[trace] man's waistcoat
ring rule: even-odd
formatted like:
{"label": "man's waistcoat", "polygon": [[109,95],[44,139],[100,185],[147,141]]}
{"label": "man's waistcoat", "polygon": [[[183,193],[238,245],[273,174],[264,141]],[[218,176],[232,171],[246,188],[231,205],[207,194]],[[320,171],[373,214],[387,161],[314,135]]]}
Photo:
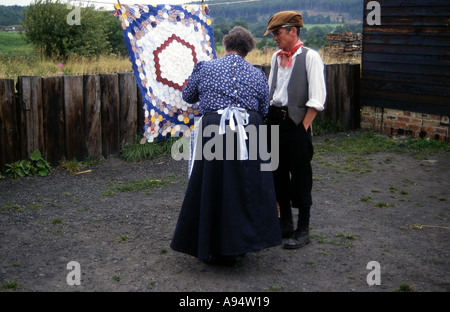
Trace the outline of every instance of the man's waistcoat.
{"label": "man's waistcoat", "polygon": [[[288,86],[288,113],[290,118],[298,125],[303,121],[307,109],[306,104],[309,98],[308,85],[306,66],[306,55],[310,49],[302,47],[302,53],[297,55],[295,61]],[[271,85],[269,98],[272,100],[277,81],[278,67],[278,63],[276,60],[273,70],[273,76]]]}

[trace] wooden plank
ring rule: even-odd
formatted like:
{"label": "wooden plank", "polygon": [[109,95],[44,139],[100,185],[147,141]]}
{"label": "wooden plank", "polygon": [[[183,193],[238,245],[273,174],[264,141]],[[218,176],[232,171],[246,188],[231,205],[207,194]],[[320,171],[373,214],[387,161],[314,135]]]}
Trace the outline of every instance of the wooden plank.
{"label": "wooden plank", "polygon": [[433,36],[440,36],[446,37],[450,36],[450,31],[449,27],[445,26],[412,26],[408,25],[400,26],[399,25],[395,26],[382,24],[383,25],[374,25],[370,26],[366,25],[363,26],[363,42],[364,40],[364,36],[369,33],[374,34],[397,34],[410,35]]}
{"label": "wooden plank", "polygon": [[325,110],[319,115],[323,118],[327,118],[335,122],[340,122],[345,129],[356,129],[359,125],[359,109],[360,105],[359,100],[360,96],[358,91],[359,87],[360,72],[360,68],[359,64],[335,64],[331,65],[326,65],[327,99],[325,106]]}
{"label": "wooden plank", "polygon": [[369,62],[365,61],[363,66],[364,70],[373,71],[380,71],[400,73],[405,73],[421,75],[431,75],[446,76],[450,76],[450,66],[439,66],[425,65],[409,64],[395,63],[373,62]]}
{"label": "wooden plank", "polygon": [[54,166],[57,166],[59,161],[61,161],[65,156],[65,133],[64,110],[64,99],[63,80],[62,76],[55,76],[55,77],[42,78],[43,92],[43,114],[45,117],[43,121],[44,137],[44,149],[42,152],[43,157]]}
{"label": "wooden plank", "polygon": [[416,103],[399,100],[396,100],[384,98],[372,98],[368,96],[362,97],[362,105],[367,106],[387,108],[402,110],[421,113],[450,116],[450,106],[434,105],[429,105],[421,103]]}
{"label": "wooden plank", "polygon": [[447,47],[433,46],[417,46],[399,45],[377,44],[373,44],[369,42],[363,42],[363,53],[388,53],[395,54],[399,53],[403,54],[420,55],[432,57],[437,56],[437,57],[441,56],[450,57],[450,51]]}
{"label": "wooden plank", "polygon": [[65,121],[65,132],[66,142],[65,151],[66,159],[70,160],[75,159],[79,161],[83,160],[85,158],[84,133],[84,110],[83,87],[83,76],[64,76],[63,82],[64,86],[64,99]]}
{"label": "wooden plank", "polygon": [[352,100],[351,98],[352,104],[352,111],[350,112],[351,120],[351,125],[350,129],[360,129],[361,111],[361,64],[351,64],[352,76],[352,80],[353,82],[351,86],[350,86],[353,93]]}
{"label": "wooden plank", "polygon": [[4,172],[6,169],[5,165],[20,160],[20,139],[16,104],[14,83],[14,79],[0,79],[0,153],[0,172]]}
{"label": "wooden plank", "polygon": [[338,75],[337,71],[338,67],[338,64],[334,64],[325,66],[326,76],[327,97],[326,99],[325,108],[323,113],[323,117],[327,118],[333,121],[339,119],[336,115],[336,109],[337,103],[336,94],[337,94],[335,81],[337,81],[337,77]]}
{"label": "wooden plank", "polygon": [[362,62],[382,62],[391,63],[412,64],[421,65],[444,66],[450,66],[450,58],[444,56],[424,57],[420,55],[403,54],[403,53],[394,54],[367,52],[362,55]]}
{"label": "wooden plank", "polygon": [[416,75],[408,73],[389,72],[379,71],[370,71],[365,69],[363,65],[362,78],[365,79],[383,80],[395,82],[413,83],[422,84],[426,86],[433,85],[446,86],[450,86],[450,77],[441,76],[435,75]]}
{"label": "wooden plank", "polygon": [[450,102],[448,101],[448,97],[444,96],[423,94],[418,94],[406,92],[398,92],[381,90],[367,89],[363,88],[361,91],[361,96],[364,98],[374,98],[386,100],[391,100],[402,101],[410,103],[424,104],[429,105],[437,105],[445,107],[446,106],[450,107]]}
{"label": "wooden plank", "polygon": [[[436,7],[434,6],[441,7],[448,7],[448,0],[425,0],[427,1],[421,0],[377,0],[377,1],[380,5],[381,9],[388,7],[400,7],[398,6],[407,7]],[[364,0],[364,8],[368,8],[367,7],[368,2],[373,1],[371,0]]]}
{"label": "wooden plank", "polygon": [[133,73],[123,73],[118,75],[119,90],[120,104],[120,125],[119,123],[120,131],[120,148],[124,147],[135,142],[136,137],[137,125],[137,93],[136,82],[135,77]]}
{"label": "wooden plank", "polygon": [[422,1],[422,5],[418,6],[392,6],[382,5],[380,2],[381,8],[381,17],[393,16],[396,17],[418,17],[431,16],[448,17],[450,13],[449,10],[449,6],[442,5],[438,6],[424,6],[425,1]]}
{"label": "wooden plank", "polygon": [[86,75],[84,78],[84,101],[85,135],[86,157],[93,159],[99,159],[102,155],[102,139],[101,116],[101,98],[100,77],[97,75]]}
{"label": "wooden plank", "polygon": [[420,45],[430,46],[449,47],[450,45],[450,41],[448,37],[442,36],[425,36],[413,35],[409,36],[393,34],[386,34],[382,35],[378,34],[366,34],[364,39],[366,43],[375,44],[379,44],[402,45],[411,45],[415,46]]}
{"label": "wooden plank", "polygon": [[[426,26],[440,27],[440,26],[444,27],[448,27],[450,21],[450,17],[446,16],[385,16],[381,12],[381,20],[380,18],[381,25],[388,26],[423,26],[428,27]],[[365,22],[367,23],[367,19]]]}
{"label": "wooden plank", "polygon": [[102,126],[102,152],[104,157],[120,153],[120,140],[119,117],[119,105],[118,78],[118,74],[100,74],[101,96],[101,104]]}
{"label": "wooden plank", "polygon": [[44,142],[43,137],[43,124],[42,101],[42,82],[41,77],[27,76],[20,76],[18,79],[19,105],[18,106],[20,112],[19,117],[21,145],[21,159],[28,159],[32,152],[36,150],[43,151]]}
{"label": "wooden plank", "polygon": [[422,94],[435,95],[442,96],[450,98],[450,86],[426,85],[418,83],[412,83],[398,82],[387,80],[377,80],[363,79],[361,82],[361,89],[372,90],[392,91],[397,92],[407,92],[413,94]]}
{"label": "wooden plank", "polygon": [[136,83],[137,95],[137,135],[139,138],[143,137],[145,120],[145,114],[143,97],[138,85]]}

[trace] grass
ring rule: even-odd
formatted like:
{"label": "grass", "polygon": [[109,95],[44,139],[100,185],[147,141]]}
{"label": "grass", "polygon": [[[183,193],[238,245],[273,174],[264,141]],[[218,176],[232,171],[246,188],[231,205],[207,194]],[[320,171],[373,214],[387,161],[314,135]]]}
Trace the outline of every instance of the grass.
{"label": "grass", "polygon": [[131,63],[127,57],[120,57],[111,55],[101,56],[95,59],[91,59],[80,57],[69,59],[66,63],[61,63],[47,59],[42,60],[33,53],[20,53],[10,54],[0,53],[0,78],[15,79],[19,76],[34,76],[47,77],[65,75],[88,75],[132,72]]}
{"label": "grass", "polygon": [[10,281],[3,283],[0,287],[0,289],[5,290],[15,290],[20,288],[21,287],[20,283],[19,283],[15,281]]}
{"label": "grass", "polygon": [[411,153],[417,155],[432,154],[438,152],[450,152],[450,144],[433,139],[423,139],[407,137],[408,138],[390,138],[386,136],[379,135],[375,132],[371,131],[359,131],[353,137],[346,133],[335,138],[327,138],[319,142],[315,142],[315,153],[318,155],[326,155],[335,154],[346,155],[350,154],[357,155],[366,155],[382,151],[386,152],[407,153]]}
{"label": "grass", "polygon": [[[81,75],[132,72],[132,66],[130,61],[128,55],[119,56],[115,55],[103,55],[93,59],[82,57],[72,57],[62,64],[58,61],[42,57],[34,51],[33,46],[26,43],[22,35],[18,33],[4,33],[0,32],[0,78],[13,79],[17,80],[17,76],[37,76],[46,77],[64,75]],[[247,55],[246,60],[253,65],[269,65],[273,54],[277,49],[273,48],[265,51],[254,49]],[[217,57],[221,57],[225,55],[224,47],[216,45],[216,53]],[[333,60],[334,64],[340,60]]]}
{"label": "grass", "polygon": [[[334,154],[347,155],[346,163],[339,165],[339,169],[363,172],[371,172],[371,167],[366,161],[363,156],[382,151],[400,153],[410,153],[420,156],[429,155],[438,152],[450,152],[450,144],[433,139],[407,138],[392,138],[380,135],[372,131],[359,131],[354,135],[341,132],[341,128],[338,124],[333,125],[330,121],[322,121],[315,129],[315,135],[319,136],[316,131],[323,133],[339,133],[335,138],[328,138],[314,143],[315,157],[320,157],[320,155],[329,155]],[[142,144],[138,143],[132,144],[122,149],[120,153],[120,157],[129,162],[136,162],[154,159],[163,156],[170,156],[172,144],[180,138],[171,138],[159,142],[155,142],[151,144]],[[405,179],[403,184],[413,184],[416,182]]]}
{"label": "grass", "polygon": [[72,173],[80,171],[81,167],[81,162],[78,162],[76,159],[70,160],[63,159],[60,163],[60,166],[66,170],[67,172]]}
{"label": "grass", "polygon": [[0,32],[0,53],[7,54],[27,54],[32,53],[33,49],[32,45],[27,44],[22,34],[13,32]]}
{"label": "grass", "polygon": [[275,285],[273,285],[268,289],[274,292],[278,292],[283,290],[283,287],[281,286]]}
{"label": "grass", "polygon": [[117,237],[115,241],[118,243],[125,242],[129,240],[129,236],[127,235],[122,235],[118,237]]}
{"label": "grass", "polygon": [[105,196],[113,195],[119,192],[133,192],[157,188],[160,188],[167,184],[172,182],[174,179],[171,177],[167,177],[169,178],[163,180],[159,179],[148,178],[136,180],[131,181],[126,184],[119,184],[115,182],[108,182],[109,185],[113,185],[106,190],[102,195]]}
{"label": "grass", "polygon": [[398,288],[399,291],[402,292],[414,292],[414,288],[410,286],[407,284],[400,284]]}
{"label": "grass", "polygon": [[24,211],[22,207],[19,205],[10,203],[6,203],[6,204],[0,207],[0,210],[7,211],[11,211],[22,212]]}
{"label": "grass", "polygon": [[126,161],[131,162],[137,162],[145,160],[149,160],[161,157],[170,155],[171,153],[172,144],[180,138],[171,138],[150,144],[145,144],[135,143],[127,146],[120,151],[120,158]]}

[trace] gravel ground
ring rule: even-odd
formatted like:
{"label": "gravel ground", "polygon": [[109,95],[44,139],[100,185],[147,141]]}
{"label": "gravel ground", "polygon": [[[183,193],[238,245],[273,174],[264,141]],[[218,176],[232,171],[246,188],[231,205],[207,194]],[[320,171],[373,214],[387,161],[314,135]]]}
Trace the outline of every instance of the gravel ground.
{"label": "gravel ground", "polygon": [[[209,266],[190,256],[172,251],[169,246],[187,185],[187,161],[174,161],[169,157],[136,163],[128,163],[116,157],[107,158],[84,173],[72,174],[59,168],[53,169],[48,177],[7,178],[0,180],[0,292],[263,292],[268,293],[317,292],[395,292],[401,290],[411,290],[417,292],[446,292],[450,291],[449,233],[449,175],[450,159],[448,153],[440,153],[424,158],[406,154],[379,152],[370,155],[354,157],[316,154],[313,160],[314,182],[311,228],[312,243],[298,250],[286,250],[280,246],[245,255],[234,267]],[[118,187],[143,179],[154,180],[155,188],[147,187],[143,190],[119,191]],[[70,285],[67,281],[76,271],[68,263],[75,260],[80,266],[80,285]],[[367,266],[372,260],[379,264],[378,272],[375,266]],[[366,279],[370,273],[372,286]],[[316,142],[325,139],[317,136]]]}

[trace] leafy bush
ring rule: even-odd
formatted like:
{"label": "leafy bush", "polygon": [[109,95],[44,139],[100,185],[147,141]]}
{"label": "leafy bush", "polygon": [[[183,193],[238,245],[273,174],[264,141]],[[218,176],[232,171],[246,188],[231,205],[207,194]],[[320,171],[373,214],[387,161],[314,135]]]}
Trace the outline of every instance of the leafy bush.
{"label": "leafy bush", "polygon": [[125,49],[120,21],[109,12],[100,12],[95,10],[93,6],[80,8],[79,24],[69,25],[70,14],[74,8],[63,3],[59,0],[37,0],[24,10],[24,16],[23,25],[25,32],[25,38],[27,42],[32,44],[43,56],[65,60],[72,56],[94,57],[111,52],[118,53],[123,53]]}
{"label": "leafy bush", "polygon": [[42,157],[40,151],[36,150],[30,156],[30,160],[20,160],[10,164],[6,164],[7,170],[6,168],[6,173],[9,177],[16,178],[37,175],[42,176],[46,176],[49,174],[51,167],[49,163],[44,159]]}

